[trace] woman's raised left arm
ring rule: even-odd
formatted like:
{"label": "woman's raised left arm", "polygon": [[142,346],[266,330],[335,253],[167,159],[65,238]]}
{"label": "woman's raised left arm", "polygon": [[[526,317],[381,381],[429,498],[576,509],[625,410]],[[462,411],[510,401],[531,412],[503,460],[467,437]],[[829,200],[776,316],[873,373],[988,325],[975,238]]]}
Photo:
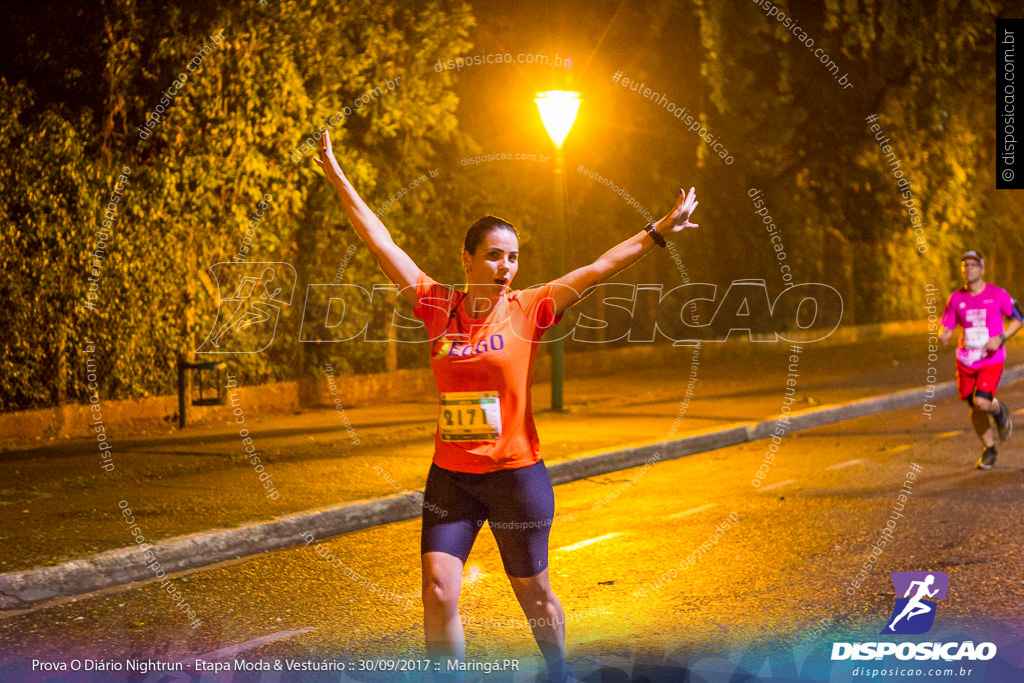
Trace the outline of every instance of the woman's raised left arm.
{"label": "woman's raised left arm", "polygon": [[[552,293],[555,301],[555,312],[560,313],[581,300],[588,289],[603,282],[638,261],[657,244],[653,235],[645,229],[611,248],[592,263],[572,271],[554,281],[557,285]],[[666,216],[651,225],[662,243],[666,235],[699,226],[689,220],[697,205],[695,190],[691,187],[688,194],[681,190],[675,206]]]}

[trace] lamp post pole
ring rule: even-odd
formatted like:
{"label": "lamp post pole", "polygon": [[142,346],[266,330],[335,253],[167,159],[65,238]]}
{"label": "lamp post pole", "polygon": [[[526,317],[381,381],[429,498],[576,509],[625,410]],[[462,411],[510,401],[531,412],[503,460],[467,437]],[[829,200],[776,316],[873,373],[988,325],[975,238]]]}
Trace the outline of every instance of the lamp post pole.
{"label": "lamp post pole", "polygon": [[[563,147],[557,146],[555,156],[555,213],[557,217],[555,240],[554,269],[559,278],[565,271],[565,237],[567,221],[566,216],[566,200],[567,188],[565,172],[565,157]],[[551,349],[551,411],[564,412],[563,393],[564,361],[564,342],[562,338],[564,323],[560,322],[553,330],[556,337]]]}
{"label": "lamp post pole", "polygon": [[[565,158],[562,146],[566,137],[574,124],[580,103],[579,93],[559,90],[539,93],[535,100],[543,123],[555,147],[555,243],[553,265],[555,276],[559,277],[565,273],[565,241],[567,208],[566,203],[567,185],[565,171]],[[552,379],[551,410],[558,412],[563,411],[564,342],[561,338],[563,327],[561,323],[552,330],[556,337],[551,347],[551,367]]]}

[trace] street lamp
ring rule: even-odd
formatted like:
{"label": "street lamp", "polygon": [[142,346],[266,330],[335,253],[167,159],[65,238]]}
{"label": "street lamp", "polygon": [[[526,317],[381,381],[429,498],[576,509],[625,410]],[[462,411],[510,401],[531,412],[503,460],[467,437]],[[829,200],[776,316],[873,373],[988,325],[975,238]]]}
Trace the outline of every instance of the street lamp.
{"label": "street lamp", "polygon": [[[562,146],[576,119],[581,100],[578,92],[555,90],[538,93],[535,99],[542,122],[556,148],[555,161],[555,196],[557,224],[555,232],[554,269],[558,278],[564,273],[564,239],[566,220],[566,185],[564,152]],[[551,409],[558,412],[563,411],[564,342],[557,338],[551,349],[552,386]],[[553,332],[558,337],[561,331],[559,325]]]}
{"label": "street lamp", "polygon": [[564,141],[571,129],[576,119],[581,100],[578,92],[555,90],[538,93],[535,101],[538,107],[542,122],[557,149],[561,150]]}

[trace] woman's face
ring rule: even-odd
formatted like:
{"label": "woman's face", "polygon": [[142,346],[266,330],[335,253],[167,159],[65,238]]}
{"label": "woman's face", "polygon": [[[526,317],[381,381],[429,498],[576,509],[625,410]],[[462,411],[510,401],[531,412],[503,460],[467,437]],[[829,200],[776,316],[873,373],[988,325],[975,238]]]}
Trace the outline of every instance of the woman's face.
{"label": "woman's face", "polygon": [[469,285],[494,287],[493,294],[498,296],[508,288],[518,269],[518,239],[514,233],[505,229],[493,229],[483,238],[473,255],[464,250],[463,255],[463,263],[467,273],[467,281]]}

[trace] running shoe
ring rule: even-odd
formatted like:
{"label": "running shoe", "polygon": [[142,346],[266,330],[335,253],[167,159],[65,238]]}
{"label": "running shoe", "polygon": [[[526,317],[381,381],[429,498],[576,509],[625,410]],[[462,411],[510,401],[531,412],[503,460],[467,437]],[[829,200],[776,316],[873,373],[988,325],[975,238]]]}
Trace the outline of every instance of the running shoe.
{"label": "running shoe", "polygon": [[1013,425],[1009,410],[1004,402],[1000,399],[999,404],[999,409],[994,419],[998,430],[1000,441],[1003,442],[1007,441],[1011,434]]}
{"label": "running shoe", "polygon": [[983,452],[981,456],[975,465],[976,469],[987,470],[992,469],[997,456],[997,451],[995,447],[987,447]]}

